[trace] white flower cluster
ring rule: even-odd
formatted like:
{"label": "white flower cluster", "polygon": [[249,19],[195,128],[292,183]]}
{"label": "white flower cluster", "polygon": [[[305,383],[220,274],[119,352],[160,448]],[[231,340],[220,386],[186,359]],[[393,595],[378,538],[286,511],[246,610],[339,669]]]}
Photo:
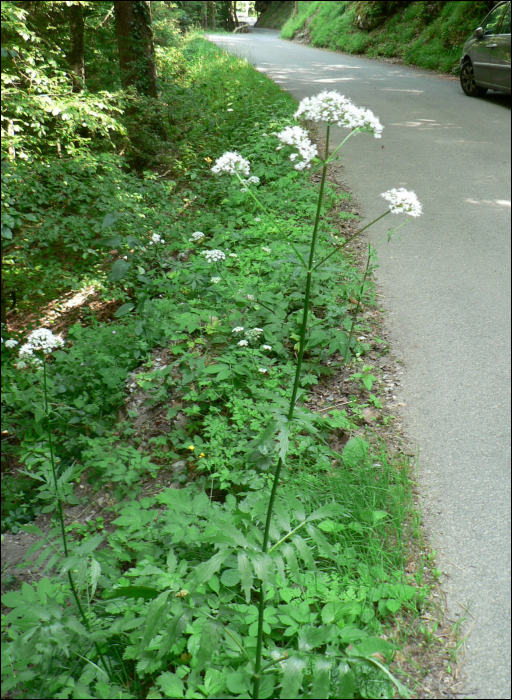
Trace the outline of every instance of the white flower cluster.
{"label": "white flower cluster", "polygon": [[200,253],[206,257],[208,263],[216,262],[222,260],[222,261],[226,259],[225,253],[220,250],[207,250]]}
{"label": "white flower cluster", "polygon": [[238,326],[239,327],[235,327],[232,331],[232,333],[239,333],[243,331],[244,331],[244,327]]}
{"label": "white flower cluster", "polygon": [[41,328],[30,333],[25,344],[19,349],[19,355],[21,359],[17,364],[19,369],[26,367],[26,360],[36,365],[42,365],[41,359],[34,355],[34,352],[41,351],[44,355],[48,355],[54,350],[64,346],[64,341],[59,337],[54,335],[49,329]]}
{"label": "white flower cluster", "polygon": [[271,249],[267,246],[262,246],[261,250],[262,249],[265,252],[269,254],[271,253]]}
{"label": "white flower cluster", "polygon": [[189,242],[197,242],[201,240],[201,239],[205,237],[205,234],[199,231],[195,231],[197,232],[194,232],[189,240]]}
{"label": "white flower cluster", "polygon": [[151,240],[149,243],[149,245],[158,244],[165,244],[165,240],[162,239],[160,235],[155,233],[151,236]]}
{"label": "white flower cluster", "polygon": [[264,344],[266,345],[262,345],[262,349],[269,351],[273,350],[271,345]]}
{"label": "white flower cluster", "polygon": [[355,106],[349,99],[335,91],[323,91],[318,96],[304,98],[300,103],[294,118],[302,116],[306,119],[316,122],[321,121],[352,129],[359,128],[373,133],[375,138],[381,138],[383,127],[378,119],[371,110]]}
{"label": "white flower cluster", "polygon": [[229,257],[237,259],[238,257],[239,256],[235,253],[229,253]]}
{"label": "white flower cluster", "polygon": [[284,145],[295,146],[298,150],[300,154],[294,153],[290,155],[290,159],[293,163],[299,155],[304,159],[293,166],[297,170],[301,170],[311,167],[311,160],[318,155],[317,147],[309,140],[308,132],[298,126],[288,126],[282,131],[276,134],[277,137]]}
{"label": "white flower cluster", "polygon": [[234,151],[232,152],[226,152],[220,157],[216,161],[211,170],[214,174],[227,173],[234,175],[238,172],[240,174],[249,177],[250,171],[250,162]]}
{"label": "white flower cluster", "polygon": [[246,340],[241,340],[236,344],[241,347],[248,346],[248,341]]}
{"label": "white flower cluster", "polygon": [[221,281],[221,277],[212,277],[211,279],[211,283],[213,284],[217,284]]}
{"label": "white flower cluster", "polygon": [[[5,347],[9,348],[13,348],[17,346],[18,345],[18,341],[14,339],[7,339],[5,342]],[[2,337],[2,342],[4,342],[3,339]]]}
{"label": "white flower cluster", "polygon": [[413,217],[419,217],[422,212],[422,206],[416,195],[413,191],[408,191],[403,188],[394,188],[380,195],[390,203],[389,208],[391,212],[396,214],[403,213],[407,214]]}
{"label": "white flower cluster", "polygon": [[259,328],[255,328],[250,330],[245,331],[245,337],[251,341],[256,341],[263,332],[263,329]]}
{"label": "white flower cluster", "polygon": [[252,176],[247,179],[243,179],[243,183],[244,185],[248,185],[252,184],[255,185],[259,185],[260,183],[260,178],[256,176]]}
{"label": "white flower cluster", "polygon": [[264,368],[259,368],[258,371],[260,373],[268,373],[268,370]]}

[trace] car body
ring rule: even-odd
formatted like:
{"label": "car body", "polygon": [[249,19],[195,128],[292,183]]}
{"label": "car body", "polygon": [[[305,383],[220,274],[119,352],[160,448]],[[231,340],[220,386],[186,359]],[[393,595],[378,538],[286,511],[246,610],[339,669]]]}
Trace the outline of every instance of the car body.
{"label": "car body", "polygon": [[482,96],[489,89],[500,91],[509,94],[511,93],[511,1],[499,3],[485,18],[480,27],[475,30],[464,46],[463,53],[460,61],[461,67],[460,80],[462,89],[467,96]]}

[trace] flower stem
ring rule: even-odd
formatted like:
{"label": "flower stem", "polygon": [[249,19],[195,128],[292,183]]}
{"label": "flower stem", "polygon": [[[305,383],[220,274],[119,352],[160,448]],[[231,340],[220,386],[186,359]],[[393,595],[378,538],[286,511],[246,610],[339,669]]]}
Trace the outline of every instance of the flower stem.
{"label": "flower stem", "polygon": [[[315,250],[317,239],[327,170],[329,159],[329,139],[330,125],[327,125],[325,153],[316,213],[310,249],[304,298],[303,316],[300,331],[300,341],[294,382],[287,417],[290,422],[293,418],[296,400],[300,382],[301,369],[305,348],[309,307],[312,285],[312,278]],[[259,588],[260,597],[258,607],[258,624],[256,654],[253,688],[253,699],[258,700],[261,677],[262,649],[263,645],[263,627],[266,596],[266,588],[261,581]],[[262,550],[265,554],[268,548],[270,524],[284,458],[279,457],[274,476],[273,483],[268,505],[262,546]]]}
{"label": "flower stem", "polygon": [[[52,471],[58,515],[61,531],[65,556],[68,557],[68,549],[62,505],[59,490],[55,461],[50,418],[47,384],[47,376],[46,363],[43,362],[44,407],[45,411],[46,423],[50,452],[50,460]],[[89,633],[92,633],[92,629],[88,619],[83,608],[75,586],[73,578],[70,570],[68,570],[67,575],[73,596],[83,622]],[[107,665],[106,661],[97,642],[94,639],[93,643],[106,672],[112,682],[116,682],[114,677],[112,671]]]}

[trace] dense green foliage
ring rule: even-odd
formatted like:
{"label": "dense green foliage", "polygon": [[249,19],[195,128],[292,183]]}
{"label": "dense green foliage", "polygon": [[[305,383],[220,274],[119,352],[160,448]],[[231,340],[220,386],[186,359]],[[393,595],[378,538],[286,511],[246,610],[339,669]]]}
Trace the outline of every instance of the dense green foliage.
{"label": "dense green foliage", "polygon": [[[99,518],[67,523],[67,534],[27,527],[39,536],[33,583],[12,580],[4,598],[3,693],[24,697],[171,698],[251,697],[259,583],[268,585],[264,629],[264,670],[259,697],[393,697],[394,687],[408,694],[388,670],[398,643],[387,624],[395,615],[419,610],[426,595],[422,574],[404,574],[411,499],[406,460],[393,456],[362,424],[361,411],[368,404],[355,394],[347,408],[314,413],[305,408],[308,390],[350,360],[368,389],[373,381],[362,366],[368,346],[348,336],[354,320],[353,298],[362,292],[370,304],[373,287],[341,251],[316,275],[297,421],[286,427],[283,415],[295,366],[304,274],[297,257],[308,245],[317,194],[306,173],[296,172],[277,149],[272,133],[293,121],[294,101],[245,62],[226,55],[200,38],[180,37],[180,17],[161,5],[155,13],[159,83],[158,100],[120,91],[117,72],[107,69],[102,56],[115,57],[109,3],[92,3],[86,21],[99,29],[88,49],[87,91],[72,96],[59,33],[53,41],[14,3],[5,3],[8,85],[17,86],[5,95],[6,117],[20,127],[6,144],[4,221],[7,287],[17,290],[22,310],[94,284],[101,301],[115,300],[116,314],[108,321],[97,319],[92,308],[67,329],[66,344],[40,369],[20,364],[16,349],[2,344],[2,426],[8,491],[3,512],[5,529],[18,528],[33,514],[104,502]],[[212,177],[211,163],[226,150],[237,150],[250,160],[267,216],[235,179]],[[271,530],[272,547],[263,555],[261,541],[272,470],[278,451],[287,458]],[[332,252],[338,230],[327,214],[318,249],[319,258]],[[325,212],[346,195],[327,188]],[[32,493],[16,477],[15,464],[35,483]],[[204,251],[224,250],[226,261],[208,263]],[[53,112],[41,101],[51,81]],[[29,328],[1,335],[23,342]],[[27,81],[27,66],[32,66],[38,81]],[[104,109],[92,110],[100,93]],[[89,501],[81,497],[79,485],[87,487]]]}
{"label": "dense green foliage", "polygon": [[281,36],[288,39],[299,38],[306,40],[314,46],[329,48],[333,50],[376,57],[398,57],[406,63],[434,70],[457,71],[463,43],[485,15],[493,7],[494,2],[350,2],[344,1],[318,2],[299,2],[299,14],[289,19],[282,29]]}

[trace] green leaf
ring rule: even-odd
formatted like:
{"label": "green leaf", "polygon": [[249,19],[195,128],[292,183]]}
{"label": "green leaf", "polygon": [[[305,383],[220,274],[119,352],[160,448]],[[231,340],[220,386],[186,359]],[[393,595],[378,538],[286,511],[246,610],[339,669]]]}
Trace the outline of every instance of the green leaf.
{"label": "green leaf", "polygon": [[299,693],[302,683],[304,666],[306,666],[306,661],[298,656],[293,656],[284,662],[284,668],[281,683],[281,690],[280,699],[289,700],[299,697]]}
{"label": "green leaf", "polygon": [[227,569],[222,573],[221,580],[222,584],[229,587],[236,586],[240,581],[240,574],[238,570],[232,569]]}
{"label": "green leaf", "polygon": [[132,302],[128,302],[119,307],[115,313],[114,316],[119,318],[126,315],[132,311],[135,306]]}
{"label": "green leaf", "polygon": [[194,572],[193,579],[196,585],[207,582],[214,574],[218,572],[226,559],[230,556],[230,552],[224,550],[217,553],[207,561],[199,565]]}
{"label": "green leaf", "polygon": [[[332,665],[331,661],[322,657],[320,657],[315,660],[312,686],[310,697],[318,700],[327,699],[330,695],[330,673]],[[342,695],[337,696],[344,698],[347,696]]]}
{"label": "green leaf", "polygon": [[140,643],[140,647],[143,652],[159,631],[166,621],[166,615],[165,610],[168,606],[167,600],[171,591],[168,590],[163,592],[151,602],[148,609],[144,631],[144,634]]}
{"label": "green leaf", "polygon": [[131,263],[123,259],[119,259],[113,264],[112,269],[109,275],[108,274],[108,279],[113,282],[119,281],[121,279],[126,275],[131,266]]}
{"label": "green leaf", "polygon": [[114,248],[120,247],[123,243],[123,239],[119,236],[110,237],[98,239],[95,244],[101,246],[106,246]]}
{"label": "green leaf", "polygon": [[116,598],[126,598],[151,600],[157,597],[161,593],[156,589],[143,586],[128,586],[110,590],[105,592],[103,597],[108,600]]}
{"label": "green leaf", "polygon": [[7,239],[11,240],[13,238],[13,234],[11,229],[10,228],[3,225],[1,227],[1,237]]}
{"label": "green leaf", "polygon": [[173,673],[169,672],[166,672],[155,678],[158,685],[167,698],[184,698],[184,685],[183,680]]}
{"label": "green leaf", "polygon": [[369,448],[369,444],[361,437],[353,437],[348,441],[343,450],[342,455],[342,459],[346,467],[353,468],[360,466],[360,464],[366,460]]}
{"label": "green leaf", "polygon": [[273,695],[275,686],[276,678],[276,673],[270,673],[263,675],[260,685],[260,690],[259,695],[262,700],[269,698]]}
{"label": "green leaf", "polygon": [[347,662],[343,660],[338,667],[338,684],[337,697],[351,700],[354,698],[355,690],[355,679],[354,674]]}
{"label": "green leaf", "polygon": [[249,672],[243,669],[239,669],[235,672],[228,673],[226,680],[226,684],[229,691],[236,695],[248,695],[251,684],[251,676]]}
{"label": "green leaf", "polygon": [[238,552],[238,569],[240,576],[241,586],[246,598],[246,602],[249,603],[253,581],[253,572],[247,554],[244,552]]}
{"label": "green leaf", "polygon": [[101,226],[102,230],[112,225],[118,221],[118,220],[124,215],[118,212],[111,212],[113,213],[108,213],[104,218]]}
{"label": "green leaf", "polygon": [[202,632],[200,646],[197,655],[197,671],[201,671],[210,660],[213,654],[218,648],[220,640],[222,635],[223,629],[222,625],[218,622],[213,620],[207,620],[204,624]]}

